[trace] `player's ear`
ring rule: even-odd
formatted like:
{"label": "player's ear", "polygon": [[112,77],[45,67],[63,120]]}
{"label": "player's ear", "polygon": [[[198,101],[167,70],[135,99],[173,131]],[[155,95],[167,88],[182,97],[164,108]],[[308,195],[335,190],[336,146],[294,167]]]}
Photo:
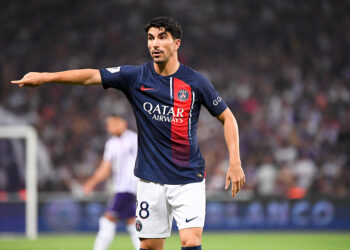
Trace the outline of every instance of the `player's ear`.
{"label": "player's ear", "polygon": [[179,48],[181,43],[181,40],[179,39],[175,39],[175,45],[174,49],[176,52]]}

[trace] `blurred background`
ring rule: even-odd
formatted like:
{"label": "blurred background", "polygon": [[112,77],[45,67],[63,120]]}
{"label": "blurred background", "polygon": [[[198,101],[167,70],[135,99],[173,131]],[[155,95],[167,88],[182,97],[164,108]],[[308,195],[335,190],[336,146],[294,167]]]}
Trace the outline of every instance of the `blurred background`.
{"label": "blurred background", "polygon": [[[105,141],[108,137],[105,128],[105,116],[113,111],[125,114],[132,129],[136,129],[134,118],[127,100],[120,92],[99,87],[72,87],[53,85],[30,89],[21,89],[10,84],[10,80],[19,79],[29,71],[58,71],[77,68],[102,68],[127,64],[138,65],[150,60],[143,25],[155,16],[166,15],[174,17],[181,24],[184,34],[179,54],[181,62],[190,66],[208,77],[232,110],[239,124],[241,156],[247,182],[234,203],[229,193],[223,191],[228,160],[228,156],[220,123],[203,108],[198,126],[198,134],[202,153],[206,160],[208,205],[206,227],[210,229],[350,229],[350,2],[325,0],[318,1],[200,0],[161,1],[151,0],[87,1],[0,1],[0,125],[33,125],[39,134],[38,174],[39,206],[39,231],[96,231],[98,219],[108,198],[108,185],[100,185],[92,197],[82,197],[81,186],[93,172],[101,160]],[[19,232],[24,231],[25,145],[23,140],[0,139],[0,232]]]}

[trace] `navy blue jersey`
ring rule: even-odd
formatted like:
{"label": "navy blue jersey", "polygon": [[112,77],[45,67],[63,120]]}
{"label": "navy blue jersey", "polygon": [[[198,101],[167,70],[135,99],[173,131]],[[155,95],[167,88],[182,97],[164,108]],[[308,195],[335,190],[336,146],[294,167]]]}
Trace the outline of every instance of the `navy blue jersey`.
{"label": "navy blue jersey", "polygon": [[115,88],[121,90],[126,96],[130,102],[135,115],[138,132],[138,151],[134,174],[141,179],[164,184],[184,184],[203,181],[205,169],[204,160],[200,152],[196,133],[201,104],[205,106],[214,117],[220,115],[227,107],[224,102],[208,79],[201,74],[186,66],[181,64],[176,73],[168,76],[159,75],[154,69],[153,61],[139,66],[123,66],[111,68],[100,69],[103,88]]}

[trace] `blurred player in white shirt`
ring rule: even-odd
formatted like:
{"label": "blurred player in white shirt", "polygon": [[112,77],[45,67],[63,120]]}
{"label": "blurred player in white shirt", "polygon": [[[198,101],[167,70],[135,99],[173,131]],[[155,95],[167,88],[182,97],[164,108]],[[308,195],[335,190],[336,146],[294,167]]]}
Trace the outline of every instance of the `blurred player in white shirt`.
{"label": "blurred player in white shirt", "polygon": [[107,119],[106,124],[107,132],[113,136],[106,141],[103,158],[99,166],[91,178],[84,184],[84,194],[90,194],[97,184],[107,179],[112,169],[113,174],[114,190],[115,194],[108,203],[106,211],[99,221],[99,230],[94,245],[94,250],[107,250],[113,240],[116,230],[117,223],[121,220],[126,223],[126,227],[131,237],[134,248],[139,250],[140,243],[136,234],[135,225],[136,196],[138,179],[133,173],[137,151],[137,134],[127,128],[127,123],[122,117],[115,115],[111,115]]}

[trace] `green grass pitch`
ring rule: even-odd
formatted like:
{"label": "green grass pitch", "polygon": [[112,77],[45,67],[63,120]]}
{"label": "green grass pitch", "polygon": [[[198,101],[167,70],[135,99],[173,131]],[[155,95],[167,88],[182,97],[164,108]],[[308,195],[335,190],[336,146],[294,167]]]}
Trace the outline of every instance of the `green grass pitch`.
{"label": "green grass pitch", "polygon": [[[350,249],[350,233],[337,233],[333,232],[317,233],[304,232],[300,233],[291,232],[275,233],[212,233],[206,232],[203,237],[202,246],[202,250],[281,250],[341,250]],[[49,235],[41,236],[36,240],[28,240],[24,238],[12,238],[0,237],[0,249],[3,250],[68,250],[84,250],[91,249],[94,241],[95,235]],[[130,239],[127,234],[117,234],[110,250],[133,250]],[[178,234],[173,234],[166,242],[165,250],[181,250]]]}

